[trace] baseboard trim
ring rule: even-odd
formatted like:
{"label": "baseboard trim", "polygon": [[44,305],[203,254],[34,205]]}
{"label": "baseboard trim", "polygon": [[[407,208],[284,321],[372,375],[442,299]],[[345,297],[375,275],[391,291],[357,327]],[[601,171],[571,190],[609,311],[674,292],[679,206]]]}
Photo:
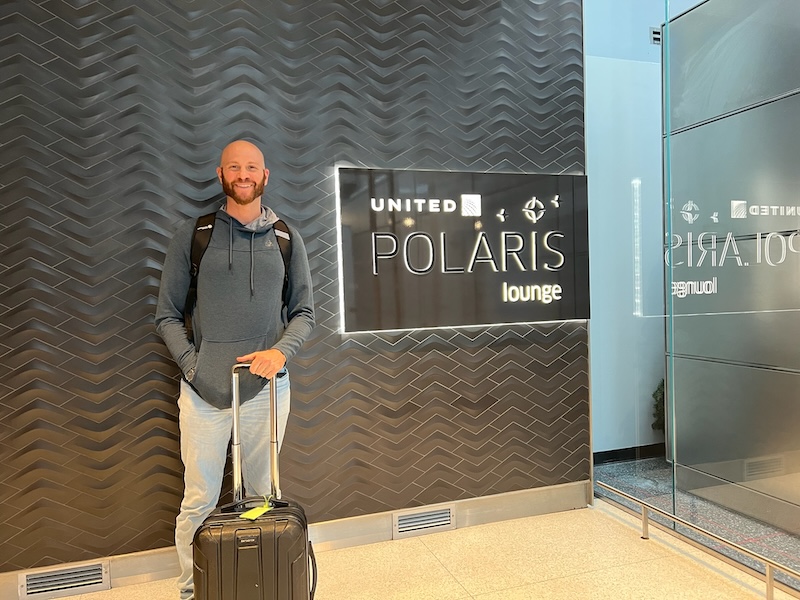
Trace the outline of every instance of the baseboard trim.
{"label": "baseboard trim", "polygon": [[[592,501],[591,481],[587,481],[523,490],[420,507],[434,510],[438,506],[454,506],[456,528],[460,528],[495,522],[587,507]],[[309,534],[316,551],[323,551],[392,540],[393,512],[385,512],[311,524]]]}
{"label": "baseboard trim", "polygon": [[100,560],[109,562],[111,589],[175,577],[179,576],[179,570],[177,556],[174,546],[164,548],[109,557],[60,565],[52,565],[38,569],[29,569],[4,573],[0,573],[0,598],[9,600],[19,598],[20,594],[18,584],[20,574],[29,574],[50,570],[57,566],[68,568],[97,563]]}
{"label": "baseboard trim", "polygon": [[[454,507],[456,528],[460,528],[519,518],[583,508],[591,504],[593,494],[591,481],[578,482],[499,494],[444,503]],[[392,540],[393,511],[310,524],[309,535],[316,551],[323,551]],[[115,588],[175,577],[179,574],[177,555],[174,546],[160,549],[110,557],[102,560],[110,560],[111,588]],[[21,573],[35,573],[37,569],[0,573],[0,598],[18,598],[18,578]],[[69,564],[73,567],[96,560]],[[423,508],[435,508],[441,505],[431,505]]]}

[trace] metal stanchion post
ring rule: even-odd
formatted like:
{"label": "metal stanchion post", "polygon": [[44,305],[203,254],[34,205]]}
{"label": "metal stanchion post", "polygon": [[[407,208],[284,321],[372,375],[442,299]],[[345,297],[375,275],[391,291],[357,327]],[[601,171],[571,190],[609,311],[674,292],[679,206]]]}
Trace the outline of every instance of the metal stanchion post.
{"label": "metal stanchion post", "polygon": [[649,539],[649,524],[648,511],[647,507],[643,506],[641,507],[642,521],[642,539]]}
{"label": "metal stanchion post", "polygon": [[765,574],[766,578],[766,596],[767,600],[774,600],[774,569],[772,565],[766,564]]}

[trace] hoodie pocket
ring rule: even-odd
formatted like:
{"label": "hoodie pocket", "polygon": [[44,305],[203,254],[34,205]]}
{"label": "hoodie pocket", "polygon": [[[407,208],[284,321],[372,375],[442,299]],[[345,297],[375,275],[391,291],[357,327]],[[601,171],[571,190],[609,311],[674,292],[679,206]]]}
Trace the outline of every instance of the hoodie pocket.
{"label": "hoodie pocket", "polygon": [[[236,358],[257,351],[266,349],[264,336],[232,342],[218,342],[203,340],[198,354],[195,377],[192,383],[205,401],[220,408],[230,406],[232,398],[231,389],[231,369],[237,362]],[[265,385],[266,381],[245,371],[240,371],[240,401],[250,400]]]}

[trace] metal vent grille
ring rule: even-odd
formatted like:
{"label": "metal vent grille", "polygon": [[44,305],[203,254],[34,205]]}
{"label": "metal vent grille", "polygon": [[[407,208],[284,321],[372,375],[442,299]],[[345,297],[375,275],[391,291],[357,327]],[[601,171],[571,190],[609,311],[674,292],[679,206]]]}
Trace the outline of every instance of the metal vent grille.
{"label": "metal vent grille", "polygon": [[661,28],[650,28],[650,40],[651,44],[657,45],[661,45],[662,41],[662,33]]}
{"label": "metal vent grille", "polygon": [[393,517],[393,537],[394,539],[438,531],[455,529],[454,506],[450,505],[422,511],[411,512],[395,513]]}
{"label": "metal vent grille", "polygon": [[107,560],[99,563],[88,564],[67,568],[61,568],[19,575],[19,599],[45,599],[56,598],[110,589],[109,566]]}
{"label": "metal vent grille", "polygon": [[783,456],[773,456],[754,459],[746,459],[744,463],[744,480],[748,481],[785,474],[785,466]]}

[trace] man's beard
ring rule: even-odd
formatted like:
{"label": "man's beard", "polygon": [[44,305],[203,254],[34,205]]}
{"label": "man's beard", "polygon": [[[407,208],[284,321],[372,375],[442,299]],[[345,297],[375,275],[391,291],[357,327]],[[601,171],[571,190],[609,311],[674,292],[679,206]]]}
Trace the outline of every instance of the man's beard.
{"label": "man's beard", "polygon": [[223,191],[227,197],[229,197],[235,201],[238,205],[244,206],[249,204],[262,195],[264,190],[266,177],[263,174],[260,182],[255,182],[254,186],[250,192],[244,195],[234,187],[233,183],[226,180],[223,174],[221,178]]}

